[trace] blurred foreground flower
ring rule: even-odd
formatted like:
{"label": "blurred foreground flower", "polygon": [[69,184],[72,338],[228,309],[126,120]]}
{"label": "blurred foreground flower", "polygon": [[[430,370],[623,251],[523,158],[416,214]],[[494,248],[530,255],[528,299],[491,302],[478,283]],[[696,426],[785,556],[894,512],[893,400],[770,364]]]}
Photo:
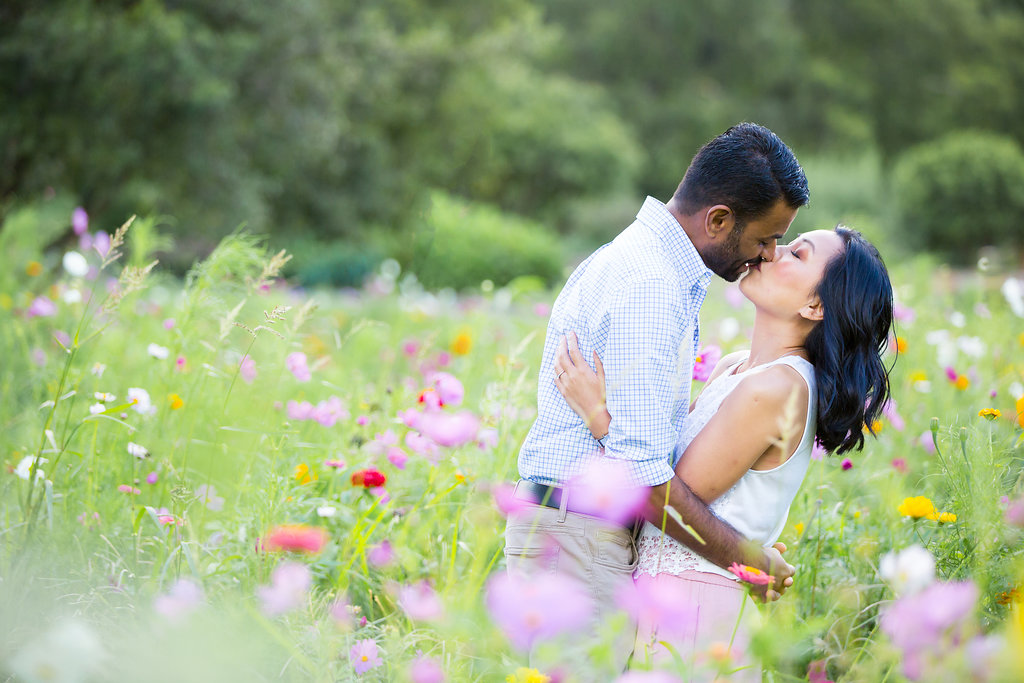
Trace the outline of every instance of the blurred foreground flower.
{"label": "blurred foreground flower", "polygon": [[200,484],[195,490],[196,499],[203,503],[210,511],[219,511],[223,509],[225,498],[216,495],[216,491],[214,485]]}
{"label": "blurred foreground flower", "polygon": [[366,551],[366,557],[369,564],[375,567],[384,567],[394,561],[395,554],[391,542],[385,539],[379,543],[369,547]]}
{"label": "blurred foreground flower", "polygon": [[657,639],[682,642],[693,634],[697,616],[697,607],[690,598],[682,582],[674,581],[662,583],[649,576],[643,576],[637,581],[626,580],[616,592],[616,604],[630,615],[633,622],[658,625]]}
{"label": "blurred foreground flower", "polygon": [[271,530],[266,537],[266,546],[269,551],[281,551],[313,553],[320,552],[329,539],[328,533],[322,528],[303,525],[281,525]]}
{"label": "blurred foreground flower", "polygon": [[684,683],[682,679],[671,673],[664,671],[630,671],[615,679],[614,683]]}
{"label": "blurred foreground flower", "polygon": [[33,300],[26,312],[27,317],[47,317],[55,315],[57,311],[56,304],[46,296],[40,296]]}
{"label": "blurred foreground flower", "polygon": [[312,583],[312,574],[306,565],[295,562],[285,562],[275,568],[272,574],[270,586],[261,586],[257,588],[257,593],[261,601],[264,612],[270,616],[277,616],[300,606],[305,600]]}
{"label": "blurred foreground flower", "polygon": [[379,649],[375,641],[371,639],[357,640],[350,650],[350,660],[357,675],[361,675],[372,669],[382,665],[383,661],[379,656]]}
{"label": "blurred foreground flower", "polygon": [[399,589],[397,600],[398,604],[410,619],[417,621],[435,621],[443,617],[443,605],[438,595],[427,581],[421,581],[415,584],[404,586]]}
{"label": "blurred foreground flower", "polygon": [[251,383],[255,380],[257,373],[255,362],[249,355],[243,355],[239,365],[239,373],[245,383]]}
{"label": "blurred foreground flower", "polygon": [[596,458],[589,463],[583,473],[571,480],[568,487],[571,491],[572,503],[576,511],[595,516],[617,523],[622,523],[636,516],[648,498],[648,488],[632,485],[629,468],[624,462],[609,458]]}
{"label": "blurred foreground flower", "polygon": [[465,355],[469,354],[472,348],[473,342],[472,338],[468,331],[460,331],[451,343],[451,351],[457,355]]}
{"label": "blurred foreground flower", "polygon": [[306,354],[302,352],[293,352],[286,357],[286,367],[298,381],[305,382],[311,380],[311,373],[308,366]]}
{"label": "blurred foreground flower", "polygon": [[475,440],[480,426],[479,419],[474,415],[466,411],[453,414],[439,412],[433,413],[429,412],[423,413],[417,421],[417,429],[425,436],[438,445],[454,448]]}
{"label": "blurred foreground flower", "polygon": [[964,634],[967,619],[973,611],[978,597],[978,590],[972,581],[962,582],[935,583],[918,593],[901,598],[884,611],[881,618],[881,629],[903,653],[903,672],[910,679],[917,680],[922,677],[928,658],[941,656],[948,648],[947,636],[954,642],[960,642]]}
{"label": "blurred foreground flower", "polygon": [[171,621],[179,621],[203,604],[204,598],[202,588],[192,580],[182,578],[176,581],[166,593],[156,597],[154,601],[154,611]]}
{"label": "blurred foreground flower", "polygon": [[440,664],[436,659],[418,654],[409,667],[408,673],[411,683],[442,683],[445,679],[444,670]]}
{"label": "blurred foreground flower", "polygon": [[897,552],[888,552],[881,560],[879,573],[882,579],[890,584],[897,595],[909,595],[921,591],[933,582],[935,577],[935,560],[931,553],[921,546],[915,544]]}
{"label": "blurred foreground flower", "polygon": [[10,672],[20,680],[30,683],[84,683],[98,674],[105,658],[105,653],[100,639],[92,629],[80,621],[66,620],[55,625],[39,639],[32,641],[9,661]]}
{"label": "blurred foreground flower", "polygon": [[[18,465],[14,469],[13,473],[20,478],[26,481],[30,478],[33,465],[33,460],[36,460],[35,456],[30,455],[22,458]],[[35,465],[35,480],[45,479],[45,473],[39,466],[49,461],[40,457]]]}
{"label": "blurred foreground flower", "polygon": [[524,667],[519,667],[513,674],[509,674],[505,679],[506,683],[550,683],[551,679],[550,677],[541,673],[536,669]]}
{"label": "blurred foreground flower", "polygon": [[535,643],[549,640],[563,633],[577,630],[585,626],[592,614],[592,602],[587,593],[573,580],[561,574],[542,574],[526,578],[500,573],[492,577],[487,585],[486,603],[491,616],[504,632],[514,646],[523,651],[529,650]]}

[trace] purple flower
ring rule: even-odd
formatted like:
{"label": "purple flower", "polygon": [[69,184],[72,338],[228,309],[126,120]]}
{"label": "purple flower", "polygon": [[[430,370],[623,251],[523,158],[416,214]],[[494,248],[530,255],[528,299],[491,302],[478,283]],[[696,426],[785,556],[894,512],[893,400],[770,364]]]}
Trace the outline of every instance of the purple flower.
{"label": "purple flower", "polygon": [[427,458],[431,463],[436,464],[437,460],[438,445],[430,439],[422,435],[415,432],[408,432],[405,438],[405,444],[410,450]]}
{"label": "purple flower", "polygon": [[489,450],[494,448],[497,444],[499,439],[499,435],[497,430],[492,428],[486,428],[480,430],[477,435],[477,445],[482,450]]}
{"label": "purple flower", "polygon": [[174,621],[179,621],[200,606],[204,600],[202,588],[196,583],[188,579],[178,579],[165,594],[157,596],[154,602],[154,610],[169,620]]}
{"label": "purple flower", "polygon": [[371,639],[357,640],[350,650],[350,660],[354,668],[357,675],[361,675],[372,669],[382,665],[383,662],[379,656],[379,649],[375,641]]}
{"label": "purple flower", "polygon": [[323,426],[327,427],[331,427],[340,420],[347,419],[350,415],[349,411],[345,408],[340,398],[336,396],[332,396],[325,401],[320,401],[313,410],[312,417]]}
{"label": "purple flower", "polygon": [[295,377],[299,382],[305,382],[311,380],[311,374],[307,364],[307,358],[305,353],[301,352],[293,352],[286,357],[286,367]]}
{"label": "purple flower", "polygon": [[428,657],[418,654],[409,667],[409,677],[412,683],[442,683],[445,679],[444,670],[436,659]]}
{"label": "purple flower", "polygon": [[106,258],[111,248],[111,238],[105,231],[97,231],[93,237],[91,246],[102,258]]}
{"label": "purple flower", "polygon": [[262,602],[264,612],[270,616],[275,616],[295,609],[303,603],[312,583],[312,574],[306,565],[296,562],[284,562],[274,569],[272,574],[270,586],[261,586],[257,588],[257,592]]}
{"label": "purple flower", "polygon": [[489,612],[515,647],[524,651],[529,650],[534,643],[551,639],[562,633],[583,628],[591,618],[593,606],[590,597],[575,581],[561,574],[543,574],[527,578],[500,573],[492,577],[488,583],[486,601]]}
{"label": "purple flower", "polygon": [[46,296],[39,296],[32,302],[26,312],[27,317],[47,317],[55,315],[57,311],[56,304]]}
{"label": "purple flower", "polygon": [[1008,524],[1020,527],[1024,527],[1024,496],[1008,504],[1005,513],[1005,519]]}
{"label": "purple flower", "polygon": [[382,433],[376,433],[373,439],[365,447],[367,451],[373,454],[385,453],[389,447],[397,445],[398,441],[398,437],[393,430],[389,429]]}
{"label": "purple flower", "polygon": [[853,465],[851,458],[844,458],[841,463],[841,468],[845,471],[852,469]]}
{"label": "purple flower", "polygon": [[891,463],[892,467],[896,470],[901,473],[907,473],[907,463],[905,458],[894,458]]}
{"label": "purple flower", "polygon": [[153,471],[148,474],[145,480],[148,484],[152,485],[157,483],[159,476],[158,471]]}
{"label": "purple flower", "polygon": [[89,218],[87,213],[83,207],[77,207],[73,210],[72,217],[72,226],[75,235],[83,235],[88,229]]}
{"label": "purple flower", "polygon": [[400,470],[404,469],[408,458],[408,455],[399,447],[396,446],[389,448],[387,456],[388,461],[394,466]]}
{"label": "purple flower", "polygon": [[648,488],[632,485],[628,466],[624,462],[608,458],[598,458],[591,461],[582,474],[572,480],[569,484],[574,507],[578,511],[600,517],[616,523],[622,523],[635,516],[648,498]]}
{"label": "purple flower", "polygon": [[397,603],[410,618],[416,621],[436,621],[442,617],[444,611],[442,603],[437,594],[427,581],[421,581],[416,584],[405,586],[399,590]]}
{"label": "purple flower", "polygon": [[419,422],[420,431],[428,438],[436,444],[447,447],[457,447],[474,440],[479,430],[479,419],[471,413],[465,411],[453,414],[440,412],[436,413],[424,413]]}
{"label": "purple flower", "polygon": [[366,552],[366,557],[369,564],[375,567],[383,567],[392,563],[395,556],[392,545],[388,540],[384,540],[377,544],[369,547]]}
{"label": "purple flower", "polygon": [[681,642],[687,638],[691,638],[696,624],[697,609],[688,595],[687,590],[681,582],[667,582],[663,584],[653,581],[642,581],[636,584],[632,581],[625,581],[616,593],[616,604],[623,609],[637,622],[658,624],[658,638]]}

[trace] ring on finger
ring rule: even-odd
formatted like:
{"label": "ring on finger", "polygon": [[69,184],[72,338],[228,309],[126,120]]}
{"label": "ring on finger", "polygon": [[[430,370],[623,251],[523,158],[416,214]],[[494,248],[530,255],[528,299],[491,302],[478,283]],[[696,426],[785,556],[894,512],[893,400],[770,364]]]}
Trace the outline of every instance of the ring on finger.
{"label": "ring on finger", "polygon": [[556,381],[560,379],[561,376],[567,372],[567,370],[564,370],[564,369],[556,375]]}

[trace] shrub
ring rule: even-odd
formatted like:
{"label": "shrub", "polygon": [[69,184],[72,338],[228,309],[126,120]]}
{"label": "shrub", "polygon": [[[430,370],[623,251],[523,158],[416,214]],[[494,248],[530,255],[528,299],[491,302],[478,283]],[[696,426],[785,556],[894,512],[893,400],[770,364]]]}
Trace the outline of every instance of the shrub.
{"label": "shrub", "polygon": [[502,212],[488,205],[468,202],[438,191],[433,194],[430,206],[411,241],[402,248],[406,253],[398,255],[405,269],[414,272],[425,287],[435,289],[445,287],[460,289],[479,286],[482,281],[491,280],[496,286],[503,286],[519,276],[530,275],[539,277],[547,284],[553,284],[561,278],[563,262],[562,250],[557,238],[538,223]]}
{"label": "shrub", "polygon": [[278,240],[294,257],[284,271],[290,276],[295,276],[301,285],[308,287],[324,286],[347,287],[359,287],[385,257],[376,247],[363,243],[357,244],[336,240],[327,242],[321,239],[301,238],[288,243]]}
{"label": "shrub", "polygon": [[901,229],[909,244],[941,253],[957,264],[967,264],[975,258],[979,247],[988,246],[1019,248],[1024,230],[1024,154],[1013,139],[990,133],[959,131],[908,150],[894,167],[894,188],[900,209]]}

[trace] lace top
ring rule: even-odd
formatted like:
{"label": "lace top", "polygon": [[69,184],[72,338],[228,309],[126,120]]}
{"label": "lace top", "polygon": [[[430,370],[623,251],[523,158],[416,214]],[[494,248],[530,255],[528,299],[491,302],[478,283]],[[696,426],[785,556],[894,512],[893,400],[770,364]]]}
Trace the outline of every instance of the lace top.
{"label": "lace top", "polygon": [[[718,517],[729,523],[749,539],[768,547],[777,540],[786,522],[790,505],[802,482],[808,466],[814,438],[816,420],[815,381],[813,364],[797,356],[784,356],[776,360],[741,373],[724,373],[706,386],[684,424],[681,436],[673,455],[673,467],[690,443],[715,414],[725,397],[751,372],[757,372],[776,364],[786,364],[797,370],[807,383],[809,391],[806,423],[799,445],[793,454],[786,462],[770,470],[748,470],[732,487],[711,503],[710,508]],[[727,570],[717,566],[661,532],[659,528],[646,522],[638,541],[639,560],[635,575],[665,573],[676,575],[693,570],[718,574],[733,579],[737,578]]]}

